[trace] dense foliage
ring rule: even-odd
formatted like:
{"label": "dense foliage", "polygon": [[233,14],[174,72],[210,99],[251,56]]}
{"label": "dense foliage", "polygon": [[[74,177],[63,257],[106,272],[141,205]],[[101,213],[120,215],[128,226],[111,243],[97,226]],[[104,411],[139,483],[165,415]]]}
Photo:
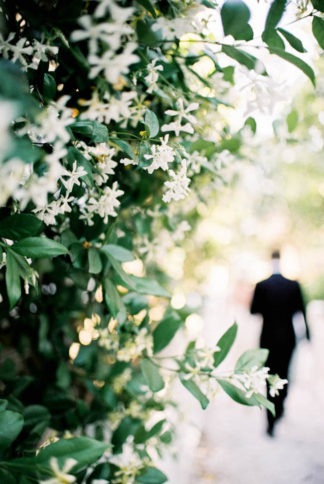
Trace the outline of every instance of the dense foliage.
{"label": "dense foliage", "polygon": [[[172,378],[177,377],[204,409],[220,387],[239,403],[273,408],[262,393],[267,379],[275,394],[284,384],[263,367],[268,352],[254,349],[242,355],[231,373],[218,370],[235,340],[237,325],[231,326],[212,349],[190,341],[184,354],[173,359],[162,355],[189,313],[187,309],[175,310],[169,303],[169,289],[173,285],[162,269],[161,259],[170,247],[180,243],[190,229],[185,212],[194,211],[196,202],[225,181],[227,166],[238,157],[247,132],[256,132],[255,119],[248,116],[240,131],[234,132],[219,112],[219,106],[229,106],[228,94],[237,81],[236,70],[251,81],[254,110],[258,105],[258,82],[263,86],[268,77],[266,67],[250,51],[249,42],[253,40],[249,8],[241,1],[228,1],[220,8],[215,1],[138,0],[118,1],[2,0],[0,84],[1,134],[0,159],[0,230],[2,258],[0,285],[1,301],[1,333],[0,481],[12,484],[76,482],[83,483],[164,483],[168,478],[153,465],[157,456],[171,440],[174,431],[165,411],[172,405]],[[314,71],[300,58],[304,50],[302,42],[289,31],[278,26],[288,1],[275,0],[269,7],[263,38],[263,48],[295,65],[315,84]],[[323,48],[322,3],[315,0],[301,4],[297,14],[313,16],[313,34]],[[212,31],[217,18],[221,22],[226,40]],[[157,304],[164,309],[163,315],[153,311]]]}

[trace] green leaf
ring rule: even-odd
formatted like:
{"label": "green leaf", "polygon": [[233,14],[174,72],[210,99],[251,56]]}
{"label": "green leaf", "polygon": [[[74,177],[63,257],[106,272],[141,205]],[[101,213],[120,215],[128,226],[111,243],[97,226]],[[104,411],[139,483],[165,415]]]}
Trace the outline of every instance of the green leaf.
{"label": "green leaf", "polygon": [[148,359],[145,358],[140,361],[140,367],[146,382],[152,392],[158,392],[164,388],[164,382],[160,374],[157,366]]}
{"label": "green leaf", "polygon": [[181,325],[182,321],[178,314],[173,310],[168,310],[165,314],[162,320],[155,329],[153,333],[153,352],[157,353],[166,347],[174,337]]}
{"label": "green leaf", "polygon": [[106,444],[87,437],[78,437],[80,438],[62,439],[41,449],[36,457],[19,458],[11,460],[11,466],[24,469],[26,465],[34,465],[36,464],[49,465],[50,458],[55,457],[58,461],[59,468],[62,468],[66,460],[70,458],[74,459],[78,462],[73,466],[72,471],[74,473],[83,468],[88,467],[99,459],[109,446]]}
{"label": "green leaf", "polygon": [[311,0],[312,3],[314,8],[319,11],[322,12],[324,12],[324,7],[323,0]]}
{"label": "green leaf", "polygon": [[298,114],[297,110],[294,109],[288,114],[286,119],[287,123],[288,131],[290,133],[294,131],[298,125]]}
{"label": "green leaf", "polygon": [[244,124],[244,126],[249,126],[253,134],[255,134],[257,129],[257,125],[256,120],[252,117],[248,117],[250,118],[247,118]]}
{"label": "green leaf", "polygon": [[126,309],[122,300],[117,290],[112,282],[106,277],[103,284],[104,288],[104,296],[106,304],[111,313],[113,318],[117,318],[120,322],[124,322],[126,318]]}
{"label": "green leaf", "polygon": [[20,433],[23,427],[24,423],[23,416],[19,413],[8,410],[6,410],[0,413],[0,450],[2,451],[9,447],[12,443],[17,437]]}
{"label": "green leaf", "polygon": [[14,214],[0,221],[0,237],[7,238],[11,240],[18,240],[25,237],[36,235],[40,233],[43,227],[43,222],[35,216],[30,214]]}
{"label": "green leaf", "polygon": [[144,116],[144,123],[148,130],[149,138],[153,138],[158,134],[159,130],[159,122],[157,117],[153,111],[147,109]]}
{"label": "green leaf", "polygon": [[101,272],[102,268],[102,264],[99,251],[94,247],[90,247],[88,251],[88,253],[89,273],[93,274],[97,274]]}
{"label": "green leaf", "polygon": [[309,78],[314,86],[316,85],[315,75],[313,70],[308,64],[298,57],[290,53],[275,48],[271,48],[271,53],[273,53],[285,60],[296,66],[298,68]]}
{"label": "green leaf", "polygon": [[131,277],[131,276],[124,271],[121,265],[110,253],[106,252],[104,252],[113,268],[116,272],[120,279],[122,284],[126,287],[133,290],[136,290],[135,286]]}
{"label": "green leaf", "polygon": [[[15,476],[8,471],[0,468],[0,482],[6,484],[17,484],[16,476]],[[22,482],[20,479],[20,484],[22,484]]]}
{"label": "green leaf", "polygon": [[149,24],[143,20],[138,20],[136,24],[136,31],[139,43],[143,44],[147,46],[156,46],[156,45],[159,41],[157,32],[153,32]]}
{"label": "green leaf", "polygon": [[300,39],[299,39],[289,32],[284,29],[280,28],[276,29],[284,36],[287,41],[293,48],[299,52],[303,53],[307,51],[306,50],[303,45]]}
{"label": "green leaf", "polygon": [[68,254],[68,249],[60,243],[48,238],[44,237],[27,237],[14,244],[12,247],[12,250],[21,255],[27,257],[36,258],[40,258],[55,257],[64,254]]}
{"label": "green leaf", "polygon": [[224,360],[231,348],[235,340],[237,333],[238,328],[237,323],[234,323],[222,336],[217,343],[217,345],[220,349],[220,351],[215,352],[214,355],[214,366],[216,367]]}
{"label": "green leaf", "polygon": [[136,156],[131,146],[128,142],[115,138],[111,138],[110,141],[118,145],[122,150],[124,152],[132,159],[135,160],[136,158]]}
{"label": "green leaf", "polygon": [[13,308],[20,298],[21,296],[21,288],[19,266],[13,254],[8,250],[6,258],[6,274],[5,276],[7,292],[10,305],[10,308]]}
{"label": "green leaf", "polygon": [[282,39],[275,29],[266,29],[262,34],[262,39],[270,48],[273,47],[280,49],[285,50],[285,45]]}
{"label": "green leaf", "polygon": [[222,51],[227,55],[246,67],[251,70],[255,70],[259,73],[266,75],[266,71],[264,66],[262,62],[252,55],[242,50],[232,46],[228,45],[222,45]]}
{"label": "green leaf", "polygon": [[250,10],[244,2],[240,0],[227,0],[223,5],[221,11],[221,17],[225,36],[228,35],[232,35],[234,39],[239,40],[245,40],[247,41],[253,39],[253,31],[251,27],[248,23],[250,16]]}
{"label": "green leaf", "polygon": [[159,297],[170,297],[169,293],[160,285],[157,281],[132,275],[129,275],[130,279],[134,288],[138,293],[146,295],[153,295]]}
{"label": "green leaf", "polygon": [[235,368],[236,373],[252,369],[255,365],[259,369],[264,365],[268,357],[269,351],[268,349],[251,349],[253,350],[248,350],[243,353],[239,358],[236,363]]}
{"label": "green leaf", "polygon": [[141,5],[148,11],[149,11],[154,18],[156,17],[155,9],[154,7],[154,3],[152,4],[150,0],[137,0],[137,2]]}
{"label": "green leaf", "polygon": [[56,95],[56,92],[57,88],[55,79],[51,74],[47,73],[44,74],[43,85],[43,94],[45,98],[49,101],[54,99]]}
{"label": "green leaf", "polygon": [[312,23],[312,30],[313,34],[321,48],[324,49],[324,19],[321,18],[317,16],[314,16]]}
{"label": "green leaf", "polygon": [[135,258],[131,252],[127,249],[121,246],[113,244],[109,244],[102,246],[100,250],[109,257],[109,255],[110,255],[120,262],[126,262],[135,260]]}
{"label": "green leaf", "polygon": [[273,29],[277,26],[281,19],[286,7],[287,0],[274,0],[271,5],[266,19],[265,30],[268,30]]}
{"label": "green leaf", "polygon": [[274,416],[276,415],[275,408],[275,404],[270,401],[263,395],[259,393],[256,393],[253,395],[257,402],[264,407],[269,410],[272,414]]}
{"label": "green leaf", "polygon": [[145,484],[161,484],[166,483],[168,479],[166,475],[155,467],[147,467],[143,473],[139,476],[136,479],[136,483]]}
{"label": "green leaf", "polygon": [[238,403],[249,406],[253,406],[258,405],[258,403],[254,397],[254,394],[253,396],[248,398],[243,390],[239,388],[231,383],[225,380],[219,379],[217,377],[217,381],[222,388],[232,399]]}
{"label": "green leaf", "polygon": [[209,399],[202,392],[196,383],[191,379],[188,380],[182,379],[180,380],[183,385],[199,402],[202,408],[202,409],[206,409],[209,403]]}
{"label": "green leaf", "polygon": [[85,120],[77,121],[69,126],[73,133],[89,139],[92,143],[98,143],[107,142],[109,138],[108,131],[107,127],[103,124],[97,121]]}

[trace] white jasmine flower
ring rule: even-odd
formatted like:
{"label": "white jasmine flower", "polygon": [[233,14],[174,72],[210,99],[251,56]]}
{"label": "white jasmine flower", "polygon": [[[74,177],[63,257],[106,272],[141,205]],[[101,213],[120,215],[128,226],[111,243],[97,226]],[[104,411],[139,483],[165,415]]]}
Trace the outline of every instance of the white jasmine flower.
{"label": "white jasmine flower", "polygon": [[190,231],[191,229],[191,227],[188,222],[184,220],[185,221],[181,221],[179,225],[178,223],[176,230],[173,232],[172,237],[175,242],[181,241],[183,240],[185,236],[185,232]]}
{"label": "white jasmine flower", "polygon": [[172,200],[178,201],[186,197],[190,190],[189,187],[190,180],[187,176],[187,169],[186,164],[183,160],[182,166],[178,173],[176,173],[172,170],[169,171],[169,173],[171,180],[165,182],[166,191],[163,196],[163,201],[168,203]]}
{"label": "white jasmine flower", "polygon": [[47,110],[43,111],[38,118],[40,125],[37,130],[37,138],[36,143],[39,138],[43,142],[51,143],[58,139],[59,139],[66,143],[70,140],[70,135],[66,129],[66,127],[75,122],[71,115],[73,111],[65,106],[70,97],[64,96],[54,103],[48,106]]}
{"label": "white jasmine flower", "polygon": [[124,194],[124,191],[118,189],[118,185],[115,181],[112,187],[105,187],[102,194],[98,200],[93,196],[90,197],[88,203],[88,211],[92,214],[98,213],[103,219],[106,224],[108,221],[108,216],[117,216],[116,208],[118,208],[120,204],[118,197]]}
{"label": "white jasmine flower", "polygon": [[124,158],[119,161],[119,162],[124,165],[126,166],[131,165],[136,165],[134,166],[138,165],[138,162],[135,160],[130,159],[126,158]]}
{"label": "white jasmine flower", "polygon": [[76,30],[72,32],[71,36],[71,40],[76,42],[84,40],[89,39],[88,45],[90,54],[94,54],[98,51],[99,45],[101,41],[105,42],[109,44],[110,35],[109,32],[109,24],[106,22],[97,24],[93,22],[91,15],[85,15],[79,18],[78,22],[84,30]]}
{"label": "white jasmine flower", "polygon": [[168,164],[174,160],[175,154],[174,150],[166,143],[168,143],[169,135],[165,135],[164,139],[160,137],[161,145],[153,145],[151,149],[152,154],[147,154],[143,157],[148,160],[152,159],[152,162],[150,166],[143,168],[151,174],[154,171],[160,168],[163,170],[168,170]]}
{"label": "white jasmine flower", "polygon": [[1,161],[1,157],[4,156],[10,147],[11,143],[9,131],[9,127],[15,116],[17,110],[16,106],[13,102],[5,100],[0,100],[0,137],[1,141],[0,148],[0,163]]}
{"label": "white jasmine flower", "polygon": [[17,188],[23,179],[25,175],[25,171],[26,165],[21,159],[17,158],[13,158],[9,160],[0,164],[0,206],[4,206],[9,198],[14,194]]}
{"label": "white jasmine flower", "polygon": [[89,62],[92,66],[89,76],[91,79],[96,77],[103,71],[107,81],[113,84],[117,82],[121,74],[127,74],[129,71],[129,66],[139,60],[139,57],[133,53],[137,46],[134,42],[129,42],[122,53],[115,55],[115,53],[111,51],[106,51],[100,58],[96,55],[89,55]]}
{"label": "white jasmine flower", "polygon": [[59,48],[56,46],[52,46],[45,44],[42,43],[34,39],[33,44],[33,60],[32,64],[30,64],[29,68],[37,69],[39,64],[41,61],[46,62],[49,60],[48,53],[52,55],[57,55]]}
{"label": "white jasmine flower", "polygon": [[87,173],[83,167],[78,167],[76,161],[73,161],[72,171],[65,170],[63,176],[68,178],[67,179],[67,180],[62,177],[61,179],[62,183],[65,187],[68,193],[72,191],[72,190],[75,184],[76,185],[80,186],[80,180],[79,180],[81,177],[86,175]]}
{"label": "white jasmine flower", "polygon": [[274,375],[269,375],[268,378],[268,382],[270,385],[270,395],[273,397],[277,396],[279,394],[279,390],[282,390],[284,387],[288,382],[288,380],[286,379],[281,379],[278,374]]}
{"label": "white jasmine flower", "polygon": [[165,113],[166,114],[170,116],[177,116],[177,117],[180,121],[181,122],[184,118],[192,124],[195,124],[197,121],[195,117],[191,114],[189,114],[193,111],[198,109],[199,105],[198,103],[190,103],[186,109],[184,106],[184,100],[183,98],[179,98],[176,104],[177,104],[178,109],[177,110],[169,109],[171,110],[166,110]]}
{"label": "white jasmine flower", "polygon": [[88,106],[88,109],[80,115],[80,119],[87,119],[96,120],[100,122],[104,122],[107,124],[112,120],[118,122],[124,118],[130,118],[131,114],[130,107],[132,99],[136,97],[136,93],[132,91],[125,91],[121,93],[119,97],[111,96],[106,92],[102,101],[100,99],[97,91],[94,92],[90,101],[83,100],[79,100],[79,104],[83,106]]}
{"label": "white jasmine flower", "polygon": [[101,143],[96,146],[95,148],[91,149],[91,153],[95,156],[98,162],[97,167],[99,174],[94,173],[93,177],[96,183],[100,186],[108,180],[109,175],[113,175],[115,173],[114,169],[118,163],[111,158],[115,155],[115,148],[109,148],[107,144]]}
{"label": "white jasmine flower", "polygon": [[268,377],[269,368],[263,367],[259,370],[257,366],[253,366],[251,369],[243,371],[245,373],[235,374],[234,379],[243,385],[246,391],[246,395],[249,399],[254,393],[262,393],[265,387],[266,381]]}
{"label": "white jasmine flower", "polygon": [[143,79],[149,84],[149,88],[146,92],[151,93],[156,89],[158,88],[157,83],[159,75],[158,73],[159,71],[163,71],[163,66],[161,65],[156,65],[156,63],[160,60],[156,58],[155,57],[152,62],[148,64],[146,68],[148,72],[148,75]]}
{"label": "white jasmine flower", "polygon": [[66,459],[63,467],[61,470],[59,467],[57,458],[53,457],[50,460],[50,466],[53,473],[54,477],[50,478],[45,481],[40,481],[40,484],[67,484],[76,482],[76,477],[68,473],[77,463],[77,460],[70,458]]}
{"label": "white jasmine flower", "polygon": [[[168,124],[163,125],[161,129],[163,132],[170,131],[175,131],[177,137],[181,131],[187,132],[193,134],[194,130],[192,124],[198,123],[196,117],[190,113],[195,110],[198,109],[199,105],[198,103],[190,103],[186,109],[184,106],[184,99],[180,98],[177,102],[177,110],[170,109],[165,111],[165,114],[176,117],[175,121]],[[183,120],[189,121],[184,125],[181,124]]]}
{"label": "white jasmine flower", "polygon": [[201,372],[201,365],[197,362],[195,366],[193,366],[187,362],[186,362],[184,366],[184,367],[186,371],[182,376],[182,379],[187,380],[199,376]]}
{"label": "white jasmine flower", "polygon": [[26,70],[28,66],[28,62],[25,58],[25,56],[29,56],[33,53],[33,49],[31,45],[26,46],[27,39],[23,38],[19,39],[17,43],[11,44],[10,42],[15,38],[15,34],[11,32],[8,37],[6,42],[0,33],[0,53],[2,53],[3,57],[9,59],[13,62],[19,61],[21,65],[23,70]]}

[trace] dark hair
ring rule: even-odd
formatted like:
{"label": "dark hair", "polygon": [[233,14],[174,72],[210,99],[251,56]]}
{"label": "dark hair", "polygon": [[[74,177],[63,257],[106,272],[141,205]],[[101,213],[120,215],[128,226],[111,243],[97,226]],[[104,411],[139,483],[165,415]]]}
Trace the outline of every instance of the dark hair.
{"label": "dark hair", "polygon": [[277,249],[273,251],[271,255],[271,258],[274,259],[280,259],[280,251]]}

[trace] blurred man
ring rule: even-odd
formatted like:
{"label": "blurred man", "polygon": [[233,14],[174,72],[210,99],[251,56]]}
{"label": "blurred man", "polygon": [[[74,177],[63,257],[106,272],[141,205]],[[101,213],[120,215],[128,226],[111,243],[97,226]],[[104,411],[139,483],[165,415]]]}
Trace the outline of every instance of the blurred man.
{"label": "blurred man", "polygon": [[[252,314],[260,313],[263,317],[263,323],[260,341],[260,346],[269,350],[269,355],[265,366],[270,367],[270,374],[278,374],[281,379],[287,379],[289,367],[294,348],[296,344],[296,338],[292,320],[294,313],[303,312],[306,329],[306,338],[310,339],[309,329],[306,318],[305,308],[299,283],[288,279],[281,275],[280,270],[280,252],[277,250],[272,253],[272,265],[273,273],[269,278],[260,282],[256,285],[250,309]],[[287,395],[288,385],[285,385],[283,390],[280,391],[278,396],[272,397],[268,387],[267,392],[268,399],[274,403],[276,412],[275,418],[268,410],[267,415],[268,424],[267,433],[272,437],[274,432],[274,426],[278,419],[282,416],[284,407],[284,401]]]}

